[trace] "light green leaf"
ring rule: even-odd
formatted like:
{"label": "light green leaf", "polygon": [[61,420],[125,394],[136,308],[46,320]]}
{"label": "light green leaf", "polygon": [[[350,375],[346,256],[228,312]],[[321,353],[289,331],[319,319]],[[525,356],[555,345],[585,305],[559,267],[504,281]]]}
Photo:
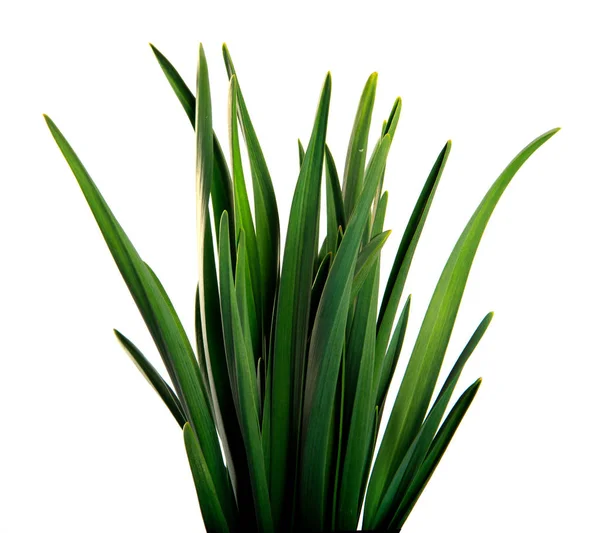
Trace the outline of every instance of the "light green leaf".
{"label": "light green leaf", "polygon": [[377,82],[377,73],[373,73],[369,78],[366,83],[361,96],[355,119],[347,153],[343,181],[343,200],[345,208],[346,217],[349,218],[357,202],[363,187],[367,149],[368,138],[375,97]]}

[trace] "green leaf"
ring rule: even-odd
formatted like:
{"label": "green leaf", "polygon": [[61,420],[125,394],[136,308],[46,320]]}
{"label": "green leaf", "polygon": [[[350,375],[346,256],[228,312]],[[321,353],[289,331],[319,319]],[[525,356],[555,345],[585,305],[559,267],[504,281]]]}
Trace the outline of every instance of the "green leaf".
{"label": "green leaf", "polygon": [[331,473],[326,470],[329,459],[327,455],[330,440],[335,392],[350,301],[351,290],[357,256],[373,199],[389,149],[391,139],[387,135],[380,145],[370,172],[366,175],[364,188],[332,265],[317,312],[309,350],[304,402],[302,463],[299,494],[299,512],[296,518],[301,521],[299,526],[309,530],[323,530],[326,518],[326,503],[328,499],[328,482]]}
{"label": "green leaf", "polygon": [[311,305],[309,323],[312,330],[312,327],[324,286],[327,279],[332,261],[332,254],[328,253],[320,264],[312,286],[311,295]]}
{"label": "green leaf", "polygon": [[447,417],[435,438],[424,461],[417,472],[406,492],[392,521],[392,527],[399,530],[404,524],[416,502],[422,493],[446,450],[450,442],[471,404],[481,384],[480,378],[468,388],[459,399]]}
{"label": "green leaf", "polygon": [[[257,241],[260,261],[262,288],[261,292],[264,314],[263,326],[266,338],[270,338],[268,329],[271,324],[271,311],[273,307],[279,276],[280,230],[277,203],[270,175],[238,82],[237,99],[238,114],[248,153],[252,178]],[[223,53],[225,64],[229,78],[236,74],[228,49],[223,44]]]}
{"label": "green leaf", "polygon": [[338,237],[339,227],[344,232],[346,225],[346,219],[342,193],[337,170],[333,157],[328,147],[326,145],[326,195],[327,217],[327,251],[335,254],[337,250]]}
{"label": "green leaf", "polygon": [[[337,527],[341,530],[356,530],[358,523],[361,506],[361,488],[369,466],[370,438],[373,422],[374,395],[373,386],[374,358],[375,354],[378,289],[378,272],[373,272],[365,285],[365,292],[361,292],[354,316],[347,353],[345,418],[349,421],[347,433],[347,445],[344,458],[338,509],[337,514],[338,520]],[[350,351],[355,352],[352,371],[356,374],[354,378],[350,375]]]}
{"label": "green leaf", "polygon": [[186,418],[179,400],[170,387],[154,367],[131,341],[115,329],[114,332],[117,338],[136,366],[143,375],[158,394],[165,404],[175,419],[182,428],[186,422]]}
{"label": "green leaf", "polygon": [[248,258],[247,262],[251,284],[251,295],[254,305],[252,312],[252,321],[253,325],[252,336],[255,340],[253,344],[255,357],[258,358],[262,349],[262,312],[260,263],[258,245],[244,178],[240,147],[239,145],[237,115],[237,81],[234,74],[230,79],[229,102],[229,133],[233,174],[234,190],[234,204],[235,208],[234,215],[235,221],[236,241],[239,237],[240,232],[244,231],[247,246]]}
{"label": "green leaf", "polygon": [[377,385],[377,395],[376,404],[383,407],[386,399],[387,394],[401,351],[406,331],[409,314],[411,299],[411,295],[409,295],[395,327],[389,346],[382,364],[380,375],[375,377],[375,382]]}
{"label": "green leaf", "polygon": [[305,156],[305,150],[299,138],[298,141],[299,161],[299,165],[301,169],[303,161],[303,160]]}
{"label": "green leaf", "polygon": [[389,230],[378,234],[370,240],[368,244],[360,251],[357,260],[351,297],[351,301],[357,296],[375,265],[379,257],[381,250],[391,233],[391,230]]}
{"label": "green leaf", "polygon": [[164,299],[151,274],[111,212],[96,186],[69,144],[50,118],[45,118],[52,134],[75,176],[89,205],[119,269],[137,305],[156,344],[184,408],[185,413],[202,445],[207,464],[219,495],[221,505],[226,508],[230,516],[235,517],[235,504],[210,411],[203,394],[199,371],[189,340],[176,320],[169,305]]}
{"label": "green leaf", "polygon": [[[256,374],[251,349],[251,341],[249,335],[244,334],[243,323],[238,303],[238,292],[243,293],[234,286],[233,269],[231,261],[228,227],[229,227],[228,214],[224,212],[221,219],[219,252],[221,301],[222,308],[227,308],[230,316],[233,341],[233,362],[238,399],[237,407],[244,443],[247,451],[250,479],[255,506],[257,527],[260,532],[274,531],[264,459],[260,427]],[[242,232],[237,256],[242,262],[245,255],[244,232]],[[240,275],[240,283],[245,283],[245,276]]]}
{"label": "green leaf", "polygon": [[454,365],[439,393],[427,418],[417,437],[411,446],[410,452],[403,459],[398,471],[393,479],[379,508],[373,527],[382,527],[397,508],[411,480],[425,457],[439,425],[463,369],[488,327],[494,314],[490,313],[482,320]]}
{"label": "green leaf", "polygon": [[374,104],[377,82],[377,73],[373,73],[367,81],[363,90],[356,115],[346,157],[343,182],[343,195],[346,217],[349,218],[357,202],[358,197],[363,187],[363,181],[365,169],[367,147],[369,131]]}
{"label": "green leaf", "polygon": [[150,46],[163,72],[181,104],[185,112],[193,126],[195,125],[195,110],[196,104],[194,95],[185,83],[180,75],[171,63],[154,45],[150,43]]}
{"label": "green leaf", "polygon": [[189,423],[185,423],[183,430],[184,441],[193,478],[206,530],[211,533],[229,533],[231,530],[224,510],[219,499],[218,492],[212,479],[210,469],[204,456],[199,442],[194,432]]}
{"label": "green leaf", "polygon": [[456,378],[451,385],[442,395],[439,402],[435,404],[403,458],[398,468],[394,473],[390,483],[383,497],[373,522],[365,517],[365,525],[370,529],[388,529],[391,518],[407,487],[423,460],[431,443],[448,404],[453,390],[458,378]]}
{"label": "green leaf", "polygon": [[392,330],[395,317],[414,254],[434,196],[451,148],[451,142],[448,141],[438,156],[414,208],[398,249],[390,274],[381,303],[378,324],[375,370],[375,376],[380,375],[383,362]]}
{"label": "green leaf", "polygon": [[431,398],[455,320],[471,266],[484,230],[502,194],[518,170],[530,156],[559,130],[551,130],[534,140],[515,157],[492,186],[471,218],[455,246],[441,275],[426,313],[401,385],[374,467],[366,499],[365,516],[372,516],[408,448],[418,432]]}
{"label": "green leaf", "polygon": [[331,78],[328,73],[323,87],[312,133],[293,197],[284,252],[281,280],[279,290],[277,319],[275,325],[273,361],[273,378],[271,424],[271,466],[271,496],[276,527],[282,527],[284,504],[290,497],[290,481],[293,481],[296,449],[299,428],[305,364],[305,356],[308,336],[311,290],[318,235],[320,193],[326,131],[331,89]]}
{"label": "green leaf", "polygon": [[[216,136],[213,130],[214,160],[214,176],[212,182],[211,191],[215,228],[218,228],[222,211],[233,213],[233,196],[231,180],[223,152]],[[150,45],[161,68],[190,121],[195,128],[195,114],[196,100],[194,95],[172,64],[157,48],[150,44]],[[231,230],[232,244],[235,243],[234,235],[232,226]]]}

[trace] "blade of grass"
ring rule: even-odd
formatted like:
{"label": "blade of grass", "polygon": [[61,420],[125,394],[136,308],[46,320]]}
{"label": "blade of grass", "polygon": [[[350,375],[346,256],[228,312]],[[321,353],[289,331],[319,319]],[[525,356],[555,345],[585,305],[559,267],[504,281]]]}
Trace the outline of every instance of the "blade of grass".
{"label": "blade of grass", "polygon": [[418,431],[428,406],[440,369],[474,257],[485,228],[502,194],[518,170],[534,152],[559,130],[551,130],[534,140],[513,159],[492,186],[471,218],[456,244],[441,275],[431,300],[420,330],[386,429],[373,471],[367,494],[365,516],[372,516],[404,455]]}
{"label": "blade of grass", "polygon": [[252,331],[254,355],[258,359],[262,349],[262,320],[261,277],[258,244],[245,183],[238,134],[237,111],[237,81],[234,74],[230,79],[229,102],[228,108],[229,116],[229,135],[231,150],[232,167],[234,187],[234,212],[236,240],[239,238],[240,232],[244,231],[248,256],[247,265],[251,282],[251,294],[254,301],[254,308],[251,313],[254,326]]}
{"label": "blade of grass", "polygon": [[114,332],[117,338],[138,369],[154,389],[163,401],[177,422],[182,428],[187,421],[183,409],[179,400],[171,388],[159,373],[134,344],[121,333],[115,329]]}
{"label": "blade of grass", "polygon": [[359,103],[350,139],[346,159],[342,189],[346,217],[349,218],[357,202],[363,186],[368,138],[375,97],[377,82],[377,73],[373,73],[366,82]]}
{"label": "blade of grass", "polygon": [[416,502],[422,493],[441,459],[463,418],[470,406],[481,384],[481,379],[479,379],[466,390],[456,403],[438,432],[431,446],[427,456],[408,488],[402,501],[392,521],[392,527],[399,530],[404,524]]}
{"label": "blade of grass", "polygon": [[380,376],[381,366],[386,353],[395,317],[406,280],[419,239],[451,148],[451,142],[448,141],[438,156],[416,203],[401,241],[392,267],[381,303],[378,324],[375,370],[375,376]]}
{"label": "blade of grass", "polygon": [[[264,311],[263,320],[263,329],[268,340],[273,306],[279,277],[280,231],[279,218],[277,204],[272,182],[267,166],[243,97],[238,78],[237,91],[238,114],[249,157],[253,188],[256,232],[260,262],[262,287],[261,293]],[[229,79],[236,73],[232,60],[226,45],[223,44],[223,55]]]}
{"label": "blade of grass", "polygon": [[[226,160],[216,135],[213,130],[214,166],[214,175],[211,186],[211,195],[215,228],[219,227],[220,218],[223,210],[233,214],[233,192],[231,180],[227,166]],[[196,98],[172,64],[154,45],[150,44],[152,50],[163,72],[184,110],[192,126],[195,127],[195,116]],[[233,247],[235,242],[233,220],[230,234]],[[235,248],[231,252],[235,255]]]}
{"label": "blade of grass", "polygon": [[229,533],[231,530],[227,520],[225,512],[219,500],[217,490],[211,476],[210,469],[204,456],[199,442],[194,432],[189,423],[185,423],[183,430],[184,442],[192,475],[196,489],[205,527],[208,532],[215,533]]}
{"label": "blade of grass", "polygon": [[338,234],[339,228],[345,229],[346,225],[346,219],[342,193],[337,170],[333,157],[328,147],[326,146],[325,158],[326,178],[326,197],[327,219],[327,250],[335,255],[337,250]]}
{"label": "blade of grass", "polygon": [[295,468],[305,366],[305,357],[308,335],[311,289],[318,233],[320,193],[326,131],[331,91],[331,78],[328,73],[323,87],[311,136],[293,197],[283,259],[282,275],[279,290],[277,319],[275,325],[275,340],[273,356],[273,377],[270,450],[271,456],[271,496],[276,527],[282,528],[285,501],[290,501]]}
{"label": "blade of grass", "polygon": [[380,375],[375,378],[375,383],[377,386],[376,404],[383,409],[387,394],[401,351],[406,331],[409,314],[411,299],[411,295],[409,295],[398,320],[382,365]]}

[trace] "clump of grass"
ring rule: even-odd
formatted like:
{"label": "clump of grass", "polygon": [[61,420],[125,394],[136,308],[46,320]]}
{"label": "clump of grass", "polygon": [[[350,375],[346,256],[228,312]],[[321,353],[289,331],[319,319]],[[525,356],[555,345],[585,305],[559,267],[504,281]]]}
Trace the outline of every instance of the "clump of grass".
{"label": "clump of grass", "polygon": [[[409,314],[410,296],[402,300],[406,278],[451,147],[449,141],[441,150],[417,200],[380,299],[380,253],[390,232],[383,229],[388,197],[382,190],[387,158],[400,116],[401,100],[396,99],[369,158],[366,151],[377,82],[376,73],[368,79],[359,103],[341,178],[325,141],[332,80],[326,75],[306,152],[299,143],[300,170],[290,213],[286,239],[281,254],[279,216],[271,178],[227,48],[222,47],[229,83],[229,158],[225,155],[213,130],[208,70],[204,51],[200,45],[195,96],[171,64],[154,46],[153,52],[195,130],[197,221],[199,263],[195,339],[189,339],[159,279],[136,251],[68,142],[49,117],[45,120],[77,180],[161,356],[168,377],[163,377],[129,339],[116,330],[116,336],[180,425],[205,525],[209,532],[248,531],[262,532],[356,530],[364,504],[364,529],[400,530],[434,471],[479,388],[481,379],[468,386],[444,418],[462,370],[490,323],[491,312],[479,324],[432,403],[433,395],[470,269],[484,229],[502,193],[523,163],[558,130],[551,130],[531,142],[510,163],[494,183],[461,234],[443,270],[428,307],[394,403],[379,451],[373,454],[391,379],[402,349]],[[240,130],[248,152],[253,192],[253,210],[247,190],[240,147]],[[320,238],[321,180],[325,176],[327,226]]]}

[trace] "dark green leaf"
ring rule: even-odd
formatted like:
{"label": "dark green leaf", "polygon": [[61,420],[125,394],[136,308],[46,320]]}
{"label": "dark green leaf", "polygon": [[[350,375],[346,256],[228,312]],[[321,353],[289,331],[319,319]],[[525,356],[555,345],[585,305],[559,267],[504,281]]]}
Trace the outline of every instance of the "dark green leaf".
{"label": "dark green leaf", "polygon": [[[235,379],[238,399],[237,408],[248,459],[250,478],[254,500],[258,530],[262,532],[274,532],[268,488],[260,428],[257,386],[250,336],[244,334],[243,323],[238,303],[238,293],[243,294],[243,289],[238,291],[234,283],[233,270],[230,253],[228,214],[224,212],[221,219],[219,252],[221,301],[222,308],[227,308],[231,319]],[[245,248],[244,234],[242,231],[238,253],[238,260],[243,262],[245,255]],[[241,275],[239,282],[245,284],[245,276]]]}
{"label": "dark green leaf", "polygon": [[531,155],[558,130],[551,130],[534,140],[515,157],[492,186],[473,215],[456,244],[441,275],[426,313],[401,385],[374,467],[367,495],[365,516],[373,514],[408,448],[418,432],[429,404],[453,327],[472,263],[484,230],[502,194],[518,170]]}
{"label": "dark green leaf", "polygon": [[305,363],[305,356],[308,336],[311,289],[318,234],[320,193],[326,131],[331,89],[331,78],[328,73],[323,87],[312,133],[293,197],[284,252],[282,274],[279,290],[273,361],[273,376],[271,424],[271,496],[276,526],[282,527],[284,504],[290,493],[290,482],[293,478],[301,408]]}
{"label": "dark green leaf", "polygon": [[459,399],[447,417],[435,438],[424,461],[417,472],[406,492],[392,522],[393,527],[399,530],[403,525],[415,504],[426,486],[447,448],[458,427],[471,404],[481,384],[480,378],[468,388]]}
{"label": "dark green leaf", "polygon": [[183,433],[186,450],[199,502],[201,509],[206,530],[211,533],[229,533],[231,529],[230,523],[227,518],[226,514],[219,500],[218,492],[212,479],[210,469],[204,456],[199,442],[194,431],[188,422],[183,427]]}
{"label": "dark green leaf", "polygon": [[[238,82],[237,100],[238,114],[249,156],[253,187],[256,233],[260,262],[262,287],[261,294],[264,311],[263,320],[266,338],[270,337],[268,330],[271,324],[271,312],[273,308],[276,288],[278,283],[279,273],[280,235],[279,218],[276,199],[270,175]],[[227,71],[229,78],[236,74],[228,49],[223,44],[223,54]]]}
{"label": "dark green leaf", "polygon": [[115,329],[114,332],[117,338],[136,366],[161,398],[182,429],[186,422],[186,418],[179,400],[170,387],[158,372],[133,343],[122,334]]}
{"label": "dark green leaf", "polygon": [[338,235],[339,227],[343,231],[346,226],[346,219],[342,193],[337,170],[333,157],[328,147],[326,145],[326,195],[327,217],[327,251],[335,254],[337,250]]}
{"label": "dark green leaf", "polygon": [[120,226],[87,172],[71,147],[51,119],[45,117],[51,132],[75,176],[90,207],[121,273],[144,319],[162,357],[183,406],[186,415],[203,446],[203,451],[222,505],[228,512],[230,517],[235,517],[235,504],[222,456],[209,405],[205,402],[199,371],[189,340],[176,320],[169,305],[164,299],[151,274]]}

